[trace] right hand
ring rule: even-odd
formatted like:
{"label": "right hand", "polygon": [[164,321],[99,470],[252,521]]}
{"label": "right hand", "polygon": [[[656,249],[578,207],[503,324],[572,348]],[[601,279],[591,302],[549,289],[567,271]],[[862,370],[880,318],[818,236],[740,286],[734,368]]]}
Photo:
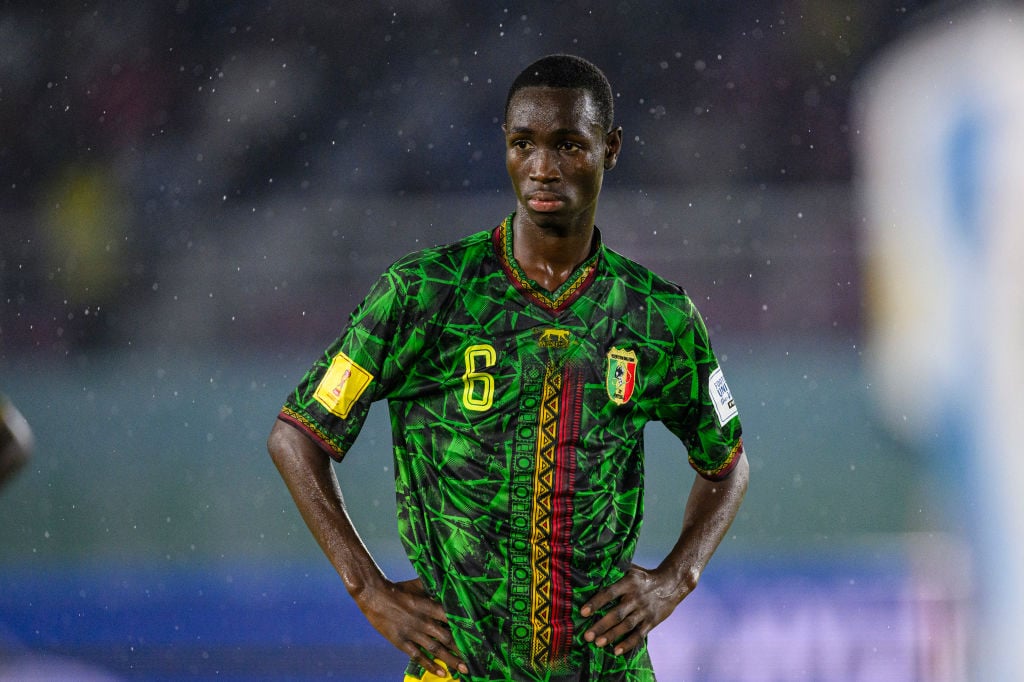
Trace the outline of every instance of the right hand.
{"label": "right hand", "polygon": [[386,639],[415,662],[440,677],[445,678],[448,674],[436,664],[435,659],[443,661],[452,670],[469,673],[463,655],[457,649],[443,608],[426,593],[419,578],[411,580],[396,582],[386,581],[381,588],[364,591],[356,597],[357,604],[368,620]]}

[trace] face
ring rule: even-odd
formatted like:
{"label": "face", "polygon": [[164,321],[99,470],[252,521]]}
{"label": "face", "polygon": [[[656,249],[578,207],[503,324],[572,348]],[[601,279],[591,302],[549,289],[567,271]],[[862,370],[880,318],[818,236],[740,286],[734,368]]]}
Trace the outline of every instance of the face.
{"label": "face", "polygon": [[606,132],[598,121],[597,110],[590,94],[581,89],[529,87],[516,92],[510,104],[504,129],[506,144],[506,165],[516,193],[520,212],[538,226],[570,228],[576,225],[592,226],[605,171],[614,167],[621,145],[621,128]]}

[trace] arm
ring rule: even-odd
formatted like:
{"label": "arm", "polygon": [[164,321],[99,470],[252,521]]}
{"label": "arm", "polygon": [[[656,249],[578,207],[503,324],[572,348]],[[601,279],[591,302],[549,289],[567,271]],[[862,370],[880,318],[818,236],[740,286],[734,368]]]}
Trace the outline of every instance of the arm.
{"label": "arm", "polygon": [[0,395],[0,487],[6,484],[27,462],[33,447],[33,434],[26,420],[10,401]]}
{"label": "arm", "polygon": [[689,495],[685,511],[683,528],[679,538],[667,556],[657,568],[650,570],[634,565],[622,579],[594,596],[582,607],[581,614],[586,618],[619,600],[607,613],[584,633],[584,638],[601,646],[614,645],[614,653],[618,655],[636,648],[653,628],[667,618],[684,598],[694,590],[704,569],[727,532],[737,513],[747,489],[749,476],[749,465],[744,452],[727,479],[712,482],[697,475]]}
{"label": "arm", "polygon": [[424,668],[445,676],[432,659],[440,659],[451,669],[468,670],[455,646],[443,608],[427,595],[418,579],[396,583],[387,579],[364,545],[348,515],[330,457],[298,428],[277,420],[268,440],[268,449],[305,522],[341,578],[346,588],[370,623],[390,642]]}

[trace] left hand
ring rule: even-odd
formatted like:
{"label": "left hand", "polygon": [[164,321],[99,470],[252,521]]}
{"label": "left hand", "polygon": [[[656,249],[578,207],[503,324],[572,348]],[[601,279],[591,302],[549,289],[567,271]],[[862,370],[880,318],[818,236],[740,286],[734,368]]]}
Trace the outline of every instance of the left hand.
{"label": "left hand", "polygon": [[581,609],[581,616],[588,617],[606,607],[610,607],[607,613],[584,632],[584,639],[601,647],[614,645],[614,655],[620,655],[641,645],[649,632],[670,615],[690,590],[655,570],[649,570],[634,564],[622,579],[592,597]]}

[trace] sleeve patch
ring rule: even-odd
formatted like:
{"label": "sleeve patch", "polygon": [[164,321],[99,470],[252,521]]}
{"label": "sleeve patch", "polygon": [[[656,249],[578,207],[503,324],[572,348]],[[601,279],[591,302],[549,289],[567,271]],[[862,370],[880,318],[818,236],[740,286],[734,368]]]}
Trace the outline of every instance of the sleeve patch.
{"label": "sleeve patch", "polygon": [[710,374],[708,392],[716,413],[720,426],[723,426],[738,415],[738,408],[724,377],[723,370],[719,366]]}
{"label": "sleeve patch", "polygon": [[340,351],[333,359],[329,368],[314,393],[314,398],[329,412],[341,418],[347,418],[352,407],[370,384],[374,376],[360,366],[345,354]]}

